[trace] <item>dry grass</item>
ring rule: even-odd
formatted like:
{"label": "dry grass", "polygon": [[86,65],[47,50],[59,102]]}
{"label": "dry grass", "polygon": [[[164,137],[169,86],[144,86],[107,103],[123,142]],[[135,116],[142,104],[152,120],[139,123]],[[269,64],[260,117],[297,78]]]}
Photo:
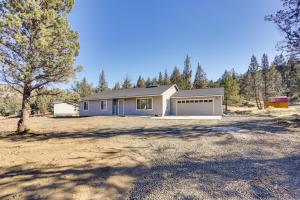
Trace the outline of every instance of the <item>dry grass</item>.
{"label": "dry grass", "polygon": [[[300,134],[299,127],[286,123],[286,119],[282,120],[265,117],[227,117],[220,121],[206,120],[152,120],[147,118],[133,117],[99,117],[77,118],[41,118],[30,118],[31,133],[23,136],[14,135],[17,119],[0,119],[0,199],[122,199],[129,197],[151,198],[153,194],[157,194],[170,182],[169,192],[160,194],[162,199],[185,198],[191,197],[198,198],[238,198],[243,196],[247,198],[300,198],[300,181],[299,171],[294,171],[299,165]],[[242,132],[228,132],[223,127],[234,127]],[[184,188],[189,184],[198,184],[198,187]],[[220,187],[217,183],[227,185],[226,188]],[[258,169],[267,171],[262,173]],[[196,190],[196,194],[189,190]]]}

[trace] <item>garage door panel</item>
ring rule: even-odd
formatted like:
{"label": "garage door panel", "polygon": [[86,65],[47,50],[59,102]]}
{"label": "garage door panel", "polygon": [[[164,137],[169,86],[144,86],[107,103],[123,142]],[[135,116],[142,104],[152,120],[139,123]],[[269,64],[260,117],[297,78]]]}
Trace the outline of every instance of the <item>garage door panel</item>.
{"label": "garage door panel", "polygon": [[177,115],[188,115],[186,116],[193,115],[199,116],[204,115],[213,115],[213,102],[200,102],[197,100],[193,100],[185,99],[187,100],[177,101]]}

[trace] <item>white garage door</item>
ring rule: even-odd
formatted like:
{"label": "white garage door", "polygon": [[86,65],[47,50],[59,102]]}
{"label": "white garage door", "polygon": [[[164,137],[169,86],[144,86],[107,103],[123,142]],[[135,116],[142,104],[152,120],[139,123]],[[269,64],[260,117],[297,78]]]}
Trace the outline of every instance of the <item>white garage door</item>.
{"label": "white garage door", "polygon": [[177,115],[183,115],[190,116],[188,115],[205,116],[212,116],[214,111],[213,104],[213,99],[185,99],[183,100],[177,100]]}

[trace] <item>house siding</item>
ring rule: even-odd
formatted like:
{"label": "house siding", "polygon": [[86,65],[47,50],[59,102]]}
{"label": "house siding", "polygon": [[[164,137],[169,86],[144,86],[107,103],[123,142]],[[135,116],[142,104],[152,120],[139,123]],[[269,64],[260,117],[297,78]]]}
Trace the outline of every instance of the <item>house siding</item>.
{"label": "house siding", "polygon": [[137,110],[136,107],[136,100],[139,98],[129,98],[125,99],[124,104],[125,102],[124,109],[124,114],[127,115],[131,115],[150,116],[154,116],[156,115],[161,116],[162,114],[162,96],[156,96],[152,97],[140,97],[143,98],[153,98],[153,106],[151,110]]}
{"label": "house siding", "polygon": [[89,108],[88,110],[84,110],[83,107],[84,102],[81,102],[80,105],[80,116],[91,116],[108,115],[112,115],[112,100],[107,100],[107,109],[105,110],[100,110],[100,101],[102,100],[95,100],[91,101],[86,101],[89,102]]}
{"label": "house siding", "polygon": [[177,91],[176,87],[172,87],[170,88],[166,91],[163,93],[162,100],[162,111],[163,115],[171,115],[171,96],[177,92]]}

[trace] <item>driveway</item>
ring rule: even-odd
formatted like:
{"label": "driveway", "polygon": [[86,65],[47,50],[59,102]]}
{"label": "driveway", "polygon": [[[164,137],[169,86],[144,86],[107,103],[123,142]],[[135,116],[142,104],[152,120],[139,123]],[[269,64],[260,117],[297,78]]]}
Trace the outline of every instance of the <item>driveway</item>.
{"label": "driveway", "polygon": [[22,136],[13,134],[17,119],[0,119],[0,199],[242,199],[300,199],[300,123],[293,118],[247,117],[238,117],[226,117],[221,120],[155,120],[147,118],[129,117],[48,118],[31,118],[32,133]]}

